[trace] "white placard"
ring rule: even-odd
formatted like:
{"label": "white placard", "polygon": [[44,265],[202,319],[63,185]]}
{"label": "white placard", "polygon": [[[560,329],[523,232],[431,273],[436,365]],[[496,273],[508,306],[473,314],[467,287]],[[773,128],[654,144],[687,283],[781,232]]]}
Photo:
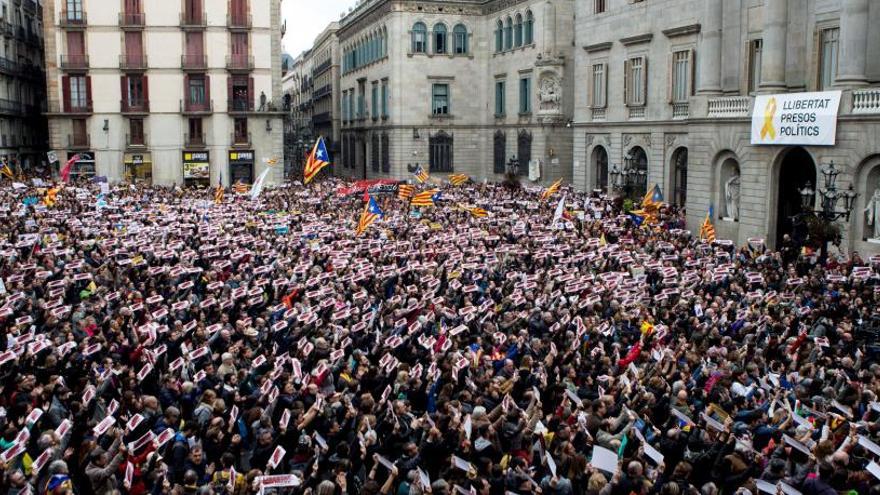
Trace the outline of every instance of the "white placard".
{"label": "white placard", "polygon": [[821,92],[756,95],[752,117],[751,145],[834,145],[836,141],[837,116],[841,97],[841,91],[827,91]]}
{"label": "white placard", "polygon": [[603,447],[593,445],[592,457],[590,463],[594,468],[608,472],[612,474],[616,474],[618,467],[618,457],[616,453]]}

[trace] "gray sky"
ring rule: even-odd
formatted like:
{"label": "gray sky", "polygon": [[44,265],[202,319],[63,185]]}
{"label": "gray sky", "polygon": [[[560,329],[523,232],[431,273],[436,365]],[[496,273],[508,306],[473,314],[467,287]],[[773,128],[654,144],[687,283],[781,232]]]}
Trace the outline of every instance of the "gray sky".
{"label": "gray sky", "polygon": [[355,0],[284,0],[282,4],[282,17],[287,20],[287,31],[283,41],[284,50],[292,56],[295,57],[304,50],[310,48],[315,38],[326,26],[330,21],[339,20],[339,15],[355,4]]}

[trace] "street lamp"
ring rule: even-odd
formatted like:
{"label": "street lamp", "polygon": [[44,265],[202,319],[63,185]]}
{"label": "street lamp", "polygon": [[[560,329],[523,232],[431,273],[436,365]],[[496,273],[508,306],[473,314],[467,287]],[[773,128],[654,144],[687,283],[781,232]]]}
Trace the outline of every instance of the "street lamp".
{"label": "street lamp", "polygon": [[[809,182],[799,190],[803,214],[814,217],[818,227],[812,233],[821,246],[820,263],[824,264],[827,257],[828,245],[831,235],[829,231],[834,223],[840,219],[849,220],[857,195],[851,182],[847,190],[838,191],[836,181],[840,171],[832,161],[827,165],[821,167],[820,172],[822,174],[824,187],[818,189],[821,200],[819,209],[815,209],[815,199],[816,193]],[[838,209],[838,204],[842,200],[842,209]]]}

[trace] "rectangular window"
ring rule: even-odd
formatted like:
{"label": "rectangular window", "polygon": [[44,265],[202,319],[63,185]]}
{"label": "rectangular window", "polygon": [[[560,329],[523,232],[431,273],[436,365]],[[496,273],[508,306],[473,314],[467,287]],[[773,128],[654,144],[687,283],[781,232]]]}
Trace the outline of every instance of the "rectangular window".
{"label": "rectangular window", "polygon": [[749,93],[757,91],[759,87],[761,80],[762,50],[763,43],[762,39],[754,39],[749,44],[749,60],[748,89]]}
{"label": "rectangular window", "polygon": [[381,97],[382,103],[381,110],[381,114],[383,118],[387,118],[389,115],[388,110],[389,112],[388,105],[389,101],[388,82],[387,80],[383,80],[381,84]]}
{"label": "rectangular window", "polygon": [[606,10],[606,0],[594,0],[594,13],[597,14],[604,13]]}
{"label": "rectangular window", "polygon": [[138,107],[142,107],[144,103],[144,83],[143,76],[137,75],[131,75],[127,77],[127,101],[129,108]]}
{"label": "rectangular window", "polygon": [[203,136],[202,119],[200,118],[190,118],[188,122],[189,135],[188,144],[204,144]]}
{"label": "rectangular window", "polygon": [[672,103],[681,103],[686,102],[689,96],[690,78],[690,50],[684,50],[682,51],[677,51],[673,53],[672,68]]}
{"label": "rectangular window", "polygon": [[432,90],[432,115],[449,115],[449,84],[434,84]]}
{"label": "rectangular window", "polygon": [[373,81],[371,91],[371,115],[373,120],[377,120],[379,116],[379,106],[378,83],[374,82]]}
{"label": "rectangular window", "polygon": [[358,94],[357,109],[357,115],[358,119],[362,119],[366,118],[365,103],[365,82],[361,81],[363,82],[359,82]]}
{"label": "rectangular window", "polygon": [[531,81],[530,77],[520,78],[519,106],[519,114],[527,114],[531,112]]}
{"label": "rectangular window", "polygon": [[591,108],[606,108],[606,64],[602,63],[592,65],[592,95]]}
{"label": "rectangular window", "polygon": [[495,115],[500,116],[505,115],[505,81],[495,81]]}
{"label": "rectangular window", "polygon": [[249,143],[247,120],[246,118],[235,118],[234,121],[234,140],[236,144],[241,143]]}
{"label": "rectangular window", "polygon": [[820,63],[819,90],[828,89],[835,83],[838,71],[839,35],[839,28],[822,29],[821,36],[821,46]]}
{"label": "rectangular window", "polygon": [[143,49],[142,36],[140,31],[127,31],[125,34],[125,50],[126,60],[129,66],[140,66],[143,61]]}
{"label": "rectangular window", "polygon": [[646,99],[646,57],[635,57],[628,60],[626,64],[625,85],[626,83],[626,104],[632,106],[641,106],[645,105]]}
{"label": "rectangular window", "polygon": [[347,121],[349,119],[348,110],[348,95],[347,91],[343,91],[341,100],[342,112],[342,117],[343,121]]}
{"label": "rectangular window", "polygon": [[144,145],[144,124],[143,119],[130,119],[130,144],[135,145]]}
{"label": "rectangular window", "polygon": [[84,119],[72,119],[72,126],[73,134],[72,138],[73,142],[72,144],[79,146],[89,146],[89,141],[87,129],[87,121]]}
{"label": "rectangular window", "polygon": [[83,11],[82,0],[66,0],[67,12],[67,20],[72,21],[83,21]]}
{"label": "rectangular window", "polygon": [[188,91],[189,103],[197,105],[204,104],[206,99],[205,84],[205,80],[204,76],[194,75],[189,76],[189,86]]}
{"label": "rectangular window", "polygon": [[87,81],[85,76],[70,76],[70,100],[71,108],[76,109],[84,109],[88,107],[88,96]]}

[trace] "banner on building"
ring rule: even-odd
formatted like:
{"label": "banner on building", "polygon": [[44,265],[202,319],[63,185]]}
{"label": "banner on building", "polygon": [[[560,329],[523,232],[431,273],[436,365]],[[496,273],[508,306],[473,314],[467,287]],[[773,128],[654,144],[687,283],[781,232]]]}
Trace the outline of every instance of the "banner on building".
{"label": "banner on building", "polygon": [[756,96],[752,118],[751,145],[834,145],[836,138],[837,117],[842,91],[827,91],[825,92],[795,93]]}

